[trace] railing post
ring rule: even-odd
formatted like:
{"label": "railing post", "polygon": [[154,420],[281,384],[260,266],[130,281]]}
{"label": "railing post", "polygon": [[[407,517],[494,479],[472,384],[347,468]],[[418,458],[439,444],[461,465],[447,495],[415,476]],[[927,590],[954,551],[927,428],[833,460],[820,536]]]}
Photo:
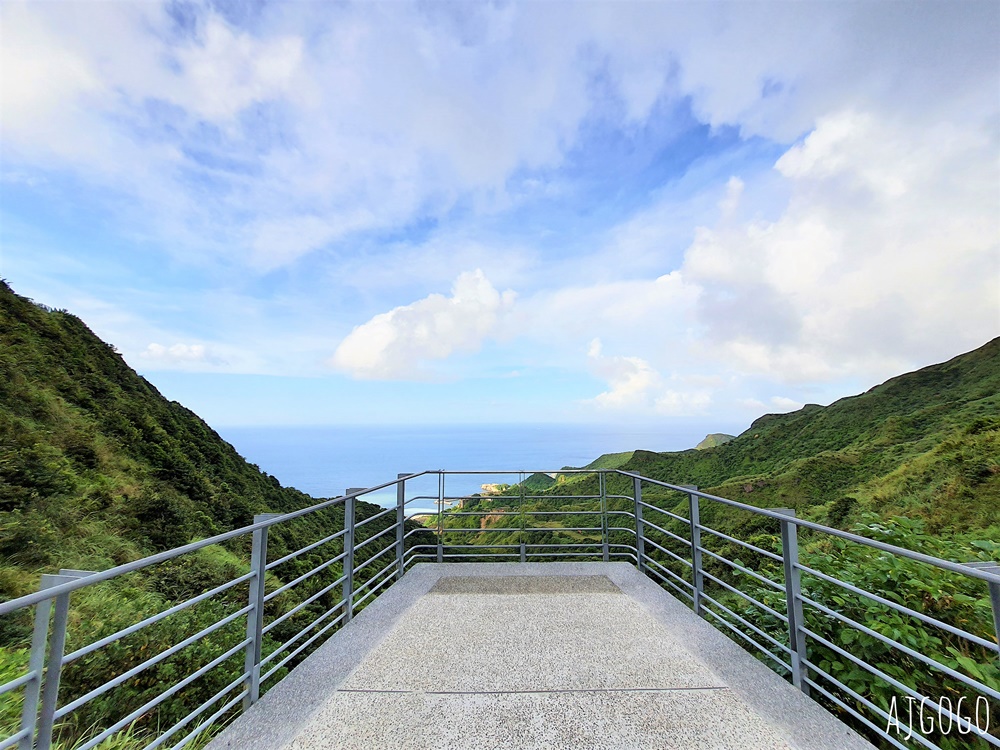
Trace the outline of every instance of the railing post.
{"label": "railing post", "polygon": [[[25,687],[25,692],[20,729],[27,734],[19,742],[19,750],[32,750],[33,746],[42,684],[52,600],[46,599],[36,605],[34,625],[29,660],[29,671],[34,675],[31,680]],[[43,574],[41,578],[40,591],[49,588],[56,584],[51,580],[57,576]]]}
{"label": "railing post", "polygon": [[640,572],[645,573],[646,569],[644,538],[644,529],[641,486],[641,479],[635,476],[633,484],[634,510],[636,533],[636,548],[637,566]]}
{"label": "railing post", "polygon": [[[49,651],[42,690],[40,712],[37,724],[36,750],[50,750],[56,712],[58,705],[58,696],[65,645],[70,599],[70,594],[66,593],[55,597],[55,603],[51,637],[49,641]],[[41,589],[50,588],[93,574],[89,571],[61,570],[58,575],[42,575]],[[46,610],[42,630],[48,629],[48,612]],[[41,646],[44,652],[44,634]],[[36,627],[40,624],[36,617]],[[35,645],[33,636],[33,653]],[[34,654],[30,658],[34,662]]]}
{"label": "railing post", "polygon": [[439,563],[443,562],[443,521],[444,499],[444,473],[439,470],[438,475],[439,480],[438,487],[438,497],[437,506],[438,512],[436,561]]}
{"label": "railing post", "polygon": [[[994,623],[995,632],[998,644],[1000,646],[1000,584],[991,581],[988,585],[990,593]],[[1000,575],[1000,566],[994,566],[989,570],[995,574]]]}
{"label": "railing post", "polygon": [[[703,566],[702,559],[699,496],[694,494],[689,494],[689,508],[690,530],[692,562],[693,602],[693,611],[700,617],[704,616],[702,601],[702,595],[704,588]],[[682,485],[688,489],[697,490],[697,485]]]}
{"label": "railing post", "polygon": [[[249,642],[246,648],[244,673],[246,674],[246,694],[243,699],[244,711],[258,701],[260,689],[260,670],[265,590],[265,577],[267,558],[268,526],[254,530],[252,538],[251,563],[251,572],[255,575],[249,581],[249,610],[247,614],[247,638]],[[255,514],[253,520],[254,524],[270,520],[281,515],[277,513]]]}
{"label": "railing post", "polygon": [[[786,606],[791,654],[792,684],[807,695],[811,692],[805,679],[807,672],[805,664],[807,656],[801,593],[800,571],[798,565],[797,526],[792,521],[780,520],[784,571]],[[779,508],[774,511],[795,518],[795,510]]]}
{"label": "railing post", "polygon": [[526,526],[524,511],[525,497],[525,475],[523,471],[519,473],[519,480],[518,484],[519,490],[519,507],[518,505],[519,523],[518,539],[519,545],[519,559],[521,563],[526,562],[526,549],[525,542],[526,534],[525,530]]}
{"label": "railing post", "polygon": [[356,499],[352,494],[360,491],[365,488],[348,488],[345,493],[347,497],[345,501],[345,524],[344,547],[345,557],[343,563],[343,570],[344,580],[342,586],[342,595],[344,611],[344,623],[353,620],[354,571],[355,567],[355,547]]}
{"label": "railing post", "polygon": [[606,481],[606,474],[602,471],[598,474],[599,480],[599,487],[601,514],[602,532],[602,558],[604,562],[609,562],[610,558],[609,532]]}
{"label": "railing post", "polygon": [[[1000,643],[1000,583],[989,581],[988,586],[991,602],[995,633],[999,645]],[[1000,564],[993,562],[976,562],[974,563],[965,563],[967,567],[973,568],[1000,576]]]}
{"label": "railing post", "polygon": [[398,582],[403,576],[405,571],[404,564],[405,506],[405,482],[404,477],[409,475],[405,473],[401,473],[396,476],[400,480],[397,485],[397,499],[395,555],[396,559],[397,569],[395,575]]}

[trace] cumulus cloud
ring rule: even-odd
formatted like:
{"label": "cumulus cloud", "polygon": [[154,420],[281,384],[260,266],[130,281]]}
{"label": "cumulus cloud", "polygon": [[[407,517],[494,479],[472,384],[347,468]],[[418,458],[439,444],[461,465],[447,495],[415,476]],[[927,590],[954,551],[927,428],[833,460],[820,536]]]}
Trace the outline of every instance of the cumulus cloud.
{"label": "cumulus cloud", "polygon": [[590,402],[601,410],[638,412],[645,411],[666,416],[685,416],[703,412],[711,402],[711,393],[705,389],[679,390],[669,387],[668,382],[648,361],[636,356],[608,356],[604,354],[601,340],[595,338],[589,344],[587,353],[589,366],[592,373],[608,383],[608,389],[594,397]]}
{"label": "cumulus cloud", "polygon": [[804,404],[797,400],[781,396],[775,396],[770,399],[770,403],[781,412],[785,412],[794,411],[802,408]]}
{"label": "cumulus cloud", "polygon": [[451,296],[432,294],[421,300],[378,315],[354,329],[339,345],[330,361],[332,366],[359,379],[402,380],[426,379],[429,375],[425,365],[428,361],[445,359],[456,353],[476,351],[497,329],[499,321],[512,308],[516,294],[512,291],[498,292],[479,269],[459,275],[453,286]]}
{"label": "cumulus cloud", "polygon": [[302,61],[304,41],[299,35],[285,35],[262,39],[234,28],[218,15],[208,13],[202,18],[195,35],[185,40],[174,52],[173,57],[176,67],[176,76],[164,92],[168,100],[209,121],[224,122],[232,119],[253,104],[284,97],[289,91]]}
{"label": "cumulus cloud", "polygon": [[996,159],[982,159],[996,136],[943,123],[925,132],[851,109],[824,117],[802,142],[791,147],[774,165],[793,190],[787,208],[777,220],[699,229],[680,272],[685,281],[701,288],[697,312],[710,344],[741,367],[788,380],[820,379],[861,372],[888,375],[914,362],[928,362],[982,344],[997,333],[1000,313],[997,284],[1000,273],[1000,220],[996,212]]}
{"label": "cumulus cloud", "polygon": [[206,346],[199,344],[192,345],[180,343],[174,344],[168,347],[155,342],[149,344],[141,356],[147,357],[151,359],[162,360],[189,361],[205,361],[207,356]]}
{"label": "cumulus cloud", "polygon": [[138,352],[136,363],[141,368],[151,370],[213,370],[230,364],[211,347],[201,344],[174,343],[169,346],[154,342],[147,345],[145,349]]}
{"label": "cumulus cloud", "polygon": [[588,347],[588,357],[593,373],[608,383],[609,389],[596,396],[593,400],[600,407],[609,408],[638,407],[649,403],[652,392],[661,386],[663,377],[644,360],[638,357],[610,356],[603,355],[601,341],[595,338]]}

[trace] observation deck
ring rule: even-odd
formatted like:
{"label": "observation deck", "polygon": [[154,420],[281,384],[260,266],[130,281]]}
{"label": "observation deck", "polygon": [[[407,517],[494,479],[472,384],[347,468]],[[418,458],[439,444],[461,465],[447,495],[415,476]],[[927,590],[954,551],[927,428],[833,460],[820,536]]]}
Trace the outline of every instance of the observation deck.
{"label": "observation deck", "polygon": [[[959,563],[797,517],[794,509],[758,507],[619,469],[578,469],[549,473],[577,479],[534,491],[529,481],[544,472],[427,471],[407,474],[284,514],[258,514],[252,524],[102,571],[63,570],[42,576],[39,591],[0,604],[0,630],[19,634],[0,691],[0,750],[121,747],[298,750],[337,748],[718,748],[870,749],[862,735],[898,749],[1000,748],[996,706],[1000,703],[1000,567],[988,552],[966,553]],[[102,624],[86,616],[87,597],[123,602],[200,554],[238,561],[176,596],[155,595],[139,610]],[[467,491],[484,477],[516,478],[499,497]]]}
{"label": "observation deck", "polygon": [[627,563],[547,563],[420,563],[322,646],[209,745],[209,750],[324,750],[328,748],[519,748],[644,748],[772,750],[870,750],[873,746]]}

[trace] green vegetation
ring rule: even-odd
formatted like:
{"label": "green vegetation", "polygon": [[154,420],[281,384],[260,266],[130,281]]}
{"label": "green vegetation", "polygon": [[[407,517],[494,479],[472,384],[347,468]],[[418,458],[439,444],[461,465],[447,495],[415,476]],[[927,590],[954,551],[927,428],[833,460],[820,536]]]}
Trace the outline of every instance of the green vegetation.
{"label": "green vegetation", "polygon": [[540,492],[551,488],[556,485],[557,480],[547,474],[541,473],[534,473],[527,477],[521,484],[527,492]]}
{"label": "green vegetation", "polygon": [[615,469],[620,468],[629,462],[632,458],[635,452],[631,451],[628,452],[614,453],[604,454],[583,467],[561,467],[564,469],[574,469],[578,468],[587,469]]}
{"label": "green vegetation", "polygon": [[[317,502],[247,463],[201,419],[178,403],[168,401],[71,313],[49,309],[17,295],[0,282],[0,598],[9,599],[37,590],[40,574],[65,569],[102,570],[251,523],[256,513],[293,511]],[[247,536],[79,591],[72,599],[67,651],[71,651],[246,573],[250,542]],[[61,681],[60,701],[62,705],[247,605],[248,590],[245,583],[172,616],[68,666]],[[60,747],[67,747],[120,719],[180,679],[229,650],[245,637],[246,619],[241,617],[75,711],[57,728]],[[243,670],[242,650],[109,740],[107,747],[128,747],[167,727],[234,680]],[[265,638],[264,653],[268,654],[338,602],[339,588],[319,594],[343,573],[339,562],[272,600],[264,611],[269,622],[312,594],[317,599],[276,626]],[[343,528],[343,509],[336,506],[271,529],[268,559],[274,559]],[[0,619],[0,683],[25,670],[32,612],[24,611]],[[342,545],[338,538],[274,569],[266,579],[269,592],[337,555]],[[0,697],[0,738],[16,731],[22,694],[18,690]],[[395,520],[385,517],[359,528],[358,542],[375,535]],[[369,559],[391,540],[389,534],[358,552],[357,564]],[[321,638],[268,681],[268,687],[322,642]],[[381,508],[358,501],[357,520],[369,519]],[[360,578],[368,579],[392,559],[385,555]],[[195,727],[192,723],[173,738],[174,743]]]}
{"label": "green vegetation", "polygon": [[719,446],[729,442],[734,439],[735,436],[723,433],[711,433],[695,446],[695,450],[702,450]]}

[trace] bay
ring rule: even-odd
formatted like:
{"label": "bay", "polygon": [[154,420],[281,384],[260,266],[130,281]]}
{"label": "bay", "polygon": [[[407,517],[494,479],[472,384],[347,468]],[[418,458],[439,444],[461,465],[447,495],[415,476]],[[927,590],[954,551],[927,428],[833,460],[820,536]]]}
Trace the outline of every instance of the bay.
{"label": "bay", "polygon": [[[394,480],[398,474],[441,469],[460,471],[555,471],[566,466],[584,466],[603,454],[635,450],[672,451],[694,447],[708,432],[737,432],[745,428],[737,425],[707,425],[694,420],[671,420],[662,424],[623,425],[551,424],[457,425],[362,425],[319,427],[230,427],[217,430],[242,456],[282,482],[318,498],[337,496],[349,488],[374,486]],[[451,496],[477,492],[484,483],[518,481],[518,475],[483,474],[447,476],[445,494]],[[437,477],[428,477],[409,483],[407,495],[437,495]],[[396,498],[392,489],[364,497],[388,507]]]}

